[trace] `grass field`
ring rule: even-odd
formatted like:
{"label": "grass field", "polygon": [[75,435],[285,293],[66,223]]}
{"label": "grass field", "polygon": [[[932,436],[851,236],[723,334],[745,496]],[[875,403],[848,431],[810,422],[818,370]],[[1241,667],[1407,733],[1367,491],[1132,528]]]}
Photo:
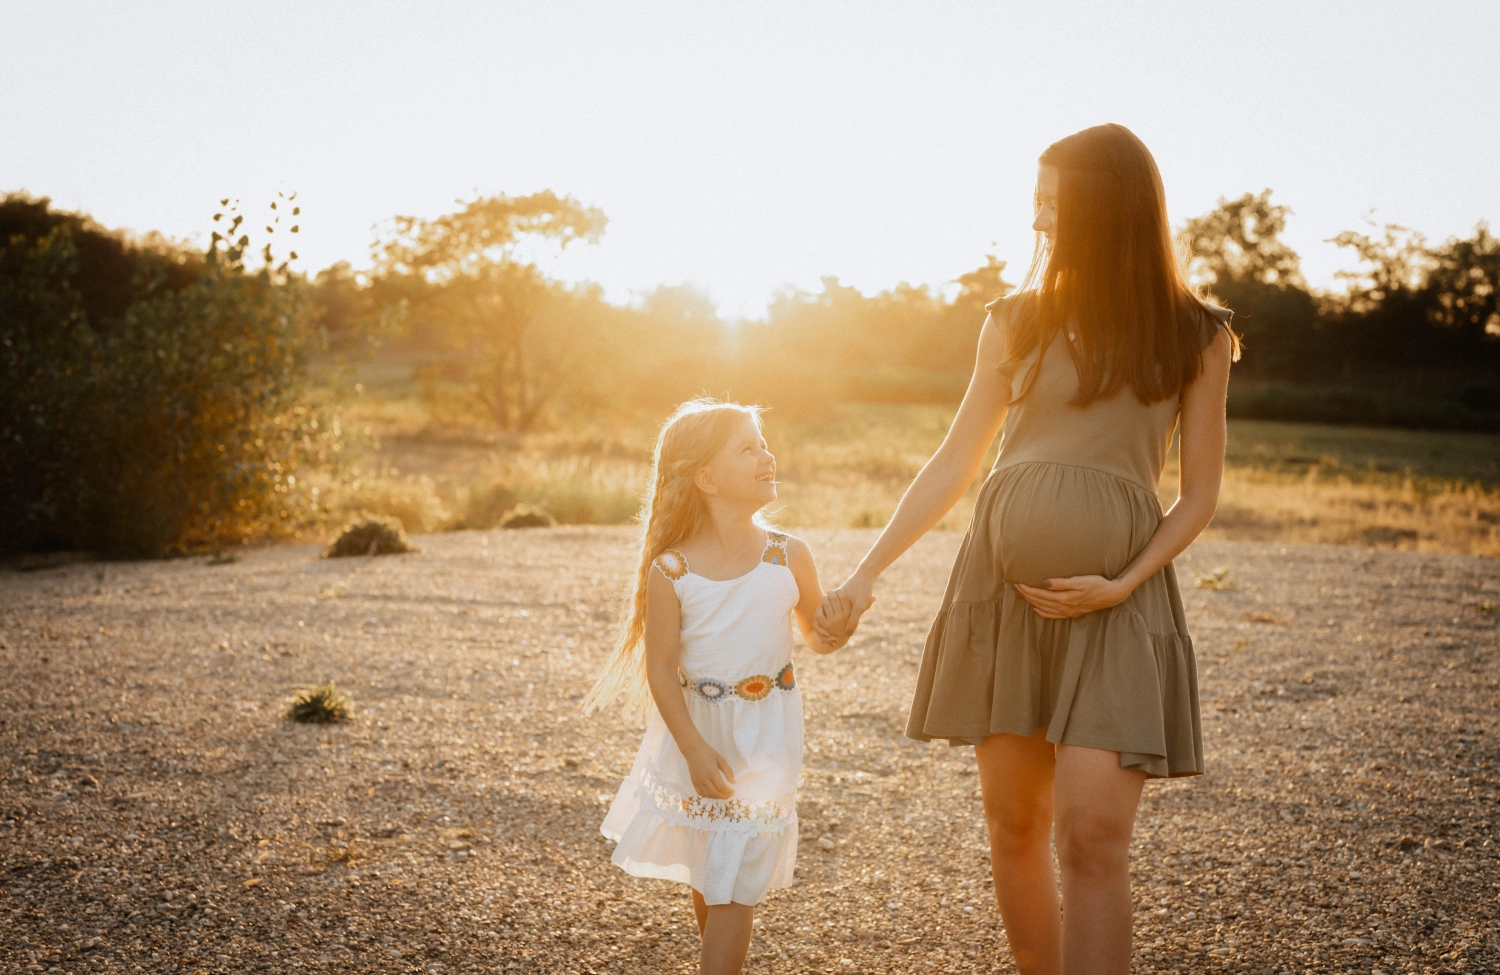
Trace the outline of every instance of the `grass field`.
{"label": "grass field", "polygon": [[[1230,421],[1225,481],[1218,514],[1205,537],[1350,544],[1500,556],[1500,434],[1417,431],[1255,421]],[[385,383],[347,401],[344,423],[365,439],[353,477],[327,492],[333,521],[364,511],[395,515],[412,531],[492,527],[510,506],[520,501],[543,505],[563,523],[624,523],[634,515],[657,419],[643,416],[589,421],[519,437],[500,436],[452,404],[423,398],[404,385]],[[844,404],[813,418],[767,416],[767,436],[778,458],[781,495],[775,518],[788,527],[867,527],[885,524],[906,486],[940,442],[953,415],[950,407]],[[970,516],[977,485],[939,526],[961,530]],[[1159,491],[1165,506],[1176,496],[1176,456],[1169,460]]]}

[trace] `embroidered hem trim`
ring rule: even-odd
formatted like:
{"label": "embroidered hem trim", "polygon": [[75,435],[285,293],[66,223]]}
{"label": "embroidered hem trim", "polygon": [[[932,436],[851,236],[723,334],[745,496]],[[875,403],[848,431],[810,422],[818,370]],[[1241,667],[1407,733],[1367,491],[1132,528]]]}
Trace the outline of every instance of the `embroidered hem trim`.
{"label": "embroidered hem trim", "polygon": [[662,817],[677,825],[712,832],[727,832],[757,835],[781,832],[795,820],[795,793],[777,798],[747,802],[734,798],[723,800],[707,799],[694,794],[683,794],[661,782],[649,771],[641,775],[639,792]]}
{"label": "embroidered hem trim", "polygon": [[726,681],[713,678],[689,678],[679,667],[678,674],[680,686],[707,701],[715,703],[733,696],[750,701],[758,701],[767,698],[773,689],[787,691],[794,689],[796,685],[792,663],[788,662],[777,673],[774,678],[766,675],[751,675],[732,684]]}

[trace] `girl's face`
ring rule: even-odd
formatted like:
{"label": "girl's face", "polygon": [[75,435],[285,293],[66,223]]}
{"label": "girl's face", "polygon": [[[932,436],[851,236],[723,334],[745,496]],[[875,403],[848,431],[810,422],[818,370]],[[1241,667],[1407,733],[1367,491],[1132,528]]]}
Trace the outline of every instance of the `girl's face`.
{"label": "girl's face", "polygon": [[721,500],[756,510],[776,499],[775,472],[775,459],[768,448],[757,423],[748,414],[741,421],[725,445],[697,477],[697,484],[704,492]]}
{"label": "girl's face", "polygon": [[1050,245],[1057,226],[1057,199],[1059,187],[1059,173],[1056,167],[1048,165],[1039,166],[1037,187],[1038,207],[1035,219],[1032,226],[1034,230],[1043,234]]}

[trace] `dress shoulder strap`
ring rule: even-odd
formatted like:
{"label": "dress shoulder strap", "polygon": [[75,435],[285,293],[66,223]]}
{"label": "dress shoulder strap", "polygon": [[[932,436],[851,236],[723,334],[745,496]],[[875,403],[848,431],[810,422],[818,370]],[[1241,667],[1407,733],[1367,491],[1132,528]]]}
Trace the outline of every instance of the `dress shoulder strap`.
{"label": "dress shoulder strap", "polygon": [[1234,312],[1230,309],[1204,302],[1198,315],[1198,333],[1201,347],[1206,348],[1214,341],[1219,330],[1231,326]]}
{"label": "dress shoulder strap", "polygon": [[689,571],[687,560],[682,553],[674,549],[667,549],[654,559],[652,564],[669,580],[675,582],[683,578]]}
{"label": "dress shoulder strap", "polygon": [[761,562],[784,566],[788,566],[787,544],[788,536],[783,533],[772,531],[767,531],[767,544],[761,558]]}

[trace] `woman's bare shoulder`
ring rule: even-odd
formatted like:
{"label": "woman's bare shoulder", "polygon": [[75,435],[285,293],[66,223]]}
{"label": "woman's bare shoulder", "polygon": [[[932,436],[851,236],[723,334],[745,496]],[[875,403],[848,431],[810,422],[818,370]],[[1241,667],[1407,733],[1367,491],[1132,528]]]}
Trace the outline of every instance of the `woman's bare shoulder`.
{"label": "woman's bare shoulder", "polygon": [[995,298],[984,306],[986,311],[992,314],[1013,314],[1021,309],[1028,308],[1034,303],[1036,296],[1035,291],[1013,291]]}
{"label": "woman's bare shoulder", "polygon": [[996,328],[1005,331],[1013,324],[1021,320],[1035,308],[1035,292],[1026,291],[1024,292],[1014,292],[995,298],[984,306],[990,320]]}

